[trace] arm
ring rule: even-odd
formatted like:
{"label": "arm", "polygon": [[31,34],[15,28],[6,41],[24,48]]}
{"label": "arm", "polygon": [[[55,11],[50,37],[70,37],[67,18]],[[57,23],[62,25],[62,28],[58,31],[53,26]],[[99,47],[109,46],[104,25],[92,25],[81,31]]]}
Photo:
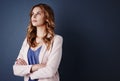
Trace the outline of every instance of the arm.
{"label": "arm", "polygon": [[38,70],[39,69],[40,69],[46,66],[45,64],[35,64],[33,65],[32,66],[30,72],[32,73]]}
{"label": "arm", "polygon": [[62,37],[58,36],[54,39],[54,41],[53,46],[51,50],[50,57],[49,55],[48,61],[45,67],[41,68],[34,72],[30,74],[30,78],[33,79],[44,78],[48,78],[54,76],[58,69],[60,62],[62,54],[62,44],[63,40]]}
{"label": "arm", "polygon": [[22,49],[21,47],[20,52],[16,60],[14,66],[13,64],[13,69],[14,75],[20,76],[24,76],[30,74],[30,73],[35,71],[41,68],[45,67],[45,64],[41,64],[29,65],[27,64],[23,57],[23,54],[25,54],[26,50],[24,50],[25,48],[28,44],[27,45],[27,40],[25,39],[22,45]]}
{"label": "arm", "polygon": [[[45,64],[36,64],[32,65],[29,72],[31,73],[38,70],[39,69],[45,67]],[[16,60],[16,65],[18,66],[27,66],[27,64],[24,59],[19,58],[19,59]],[[24,67],[22,67],[22,68],[23,68]],[[20,74],[21,74],[21,73],[20,72]]]}
{"label": "arm", "polygon": [[[14,72],[14,75],[17,75],[17,76],[24,76],[30,73],[30,68],[31,68],[31,65],[27,65],[27,63],[23,61],[20,62],[20,59],[25,59],[23,58],[23,54],[25,54],[25,52],[26,50],[24,50],[27,45],[27,40],[25,39],[20,50],[18,57],[17,57],[17,60],[15,61],[15,64],[13,65],[13,72]],[[24,63],[20,65],[20,63]],[[18,59],[19,59],[19,60]],[[20,62],[20,63],[19,62]]]}

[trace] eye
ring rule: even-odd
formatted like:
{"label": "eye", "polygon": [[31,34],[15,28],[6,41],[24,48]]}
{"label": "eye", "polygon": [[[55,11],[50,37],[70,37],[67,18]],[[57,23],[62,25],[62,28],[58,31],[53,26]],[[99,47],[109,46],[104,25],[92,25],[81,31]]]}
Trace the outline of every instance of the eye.
{"label": "eye", "polygon": [[31,16],[34,14],[32,11]]}
{"label": "eye", "polygon": [[41,12],[37,12],[37,15],[41,15]]}

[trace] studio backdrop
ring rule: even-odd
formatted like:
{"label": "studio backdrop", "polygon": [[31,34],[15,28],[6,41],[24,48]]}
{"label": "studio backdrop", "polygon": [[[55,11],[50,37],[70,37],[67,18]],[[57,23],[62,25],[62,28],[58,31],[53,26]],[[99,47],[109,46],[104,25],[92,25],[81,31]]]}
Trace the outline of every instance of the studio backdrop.
{"label": "studio backdrop", "polygon": [[23,41],[25,37],[28,24],[29,20],[29,13],[33,5],[40,3],[46,3],[50,5],[53,9],[55,14],[55,19],[56,27],[55,32],[63,36],[63,50],[61,63],[59,69],[60,77],[61,81],[120,81],[120,7],[119,3],[120,4],[119,0],[1,0],[0,3],[0,65],[0,81],[23,81],[23,77],[14,76],[13,73],[13,67],[14,61],[15,61],[21,47]]}

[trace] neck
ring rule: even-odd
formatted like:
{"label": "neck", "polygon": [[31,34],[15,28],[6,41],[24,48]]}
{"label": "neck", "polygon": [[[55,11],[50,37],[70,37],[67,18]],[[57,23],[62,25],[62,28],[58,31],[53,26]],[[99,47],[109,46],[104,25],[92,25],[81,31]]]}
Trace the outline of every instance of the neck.
{"label": "neck", "polygon": [[42,38],[45,34],[45,26],[41,26],[43,27],[37,27],[37,36],[38,38]]}

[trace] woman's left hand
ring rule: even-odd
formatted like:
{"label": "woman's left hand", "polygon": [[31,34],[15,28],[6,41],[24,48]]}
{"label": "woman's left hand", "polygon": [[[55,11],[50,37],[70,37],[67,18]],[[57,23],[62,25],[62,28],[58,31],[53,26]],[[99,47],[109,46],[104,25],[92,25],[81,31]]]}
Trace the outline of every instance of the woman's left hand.
{"label": "woman's left hand", "polygon": [[27,65],[27,64],[24,59],[19,58],[19,59],[16,60],[16,64],[21,65]]}

